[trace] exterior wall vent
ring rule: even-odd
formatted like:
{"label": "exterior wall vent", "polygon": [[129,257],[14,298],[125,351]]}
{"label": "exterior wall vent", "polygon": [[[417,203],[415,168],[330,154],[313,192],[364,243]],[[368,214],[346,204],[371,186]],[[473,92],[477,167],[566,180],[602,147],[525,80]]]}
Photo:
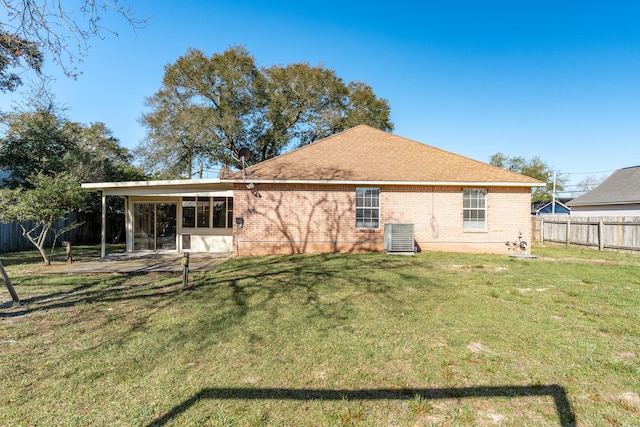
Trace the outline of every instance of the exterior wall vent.
{"label": "exterior wall vent", "polygon": [[413,224],[393,223],[388,223],[384,225],[384,250],[388,253],[392,253],[415,254],[415,249],[414,231],[415,225]]}

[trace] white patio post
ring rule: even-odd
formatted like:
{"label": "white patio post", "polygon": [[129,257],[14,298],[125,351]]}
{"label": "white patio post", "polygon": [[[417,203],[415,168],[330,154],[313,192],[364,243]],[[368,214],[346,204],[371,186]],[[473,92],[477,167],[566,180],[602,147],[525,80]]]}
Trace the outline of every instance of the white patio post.
{"label": "white patio post", "polygon": [[101,206],[102,204],[101,233],[101,258],[106,258],[106,194],[104,190],[102,192],[102,201]]}

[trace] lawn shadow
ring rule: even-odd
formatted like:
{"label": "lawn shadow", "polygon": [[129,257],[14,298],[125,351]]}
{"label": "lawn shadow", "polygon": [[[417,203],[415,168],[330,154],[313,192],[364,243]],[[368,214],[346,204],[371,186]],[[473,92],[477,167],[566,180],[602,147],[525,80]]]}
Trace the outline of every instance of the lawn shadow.
{"label": "lawn shadow", "polygon": [[[412,279],[404,270],[407,264],[406,258],[392,258],[385,255],[360,255],[331,253],[326,254],[277,256],[260,258],[259,264],[252,260],[238,260],[220,265],[217,269],[206,272],[194,278],[187,291],[194,293],[193,298],[216,298],[218,308],[225,306],[226,310],[217,310],[207,317],[207,321],[188,325],[176,337],[180,342],[205,331],[209,334],[228,329],[230,325],[236,324],[249,314],[256,311],[268,312],[277,317],[274,302],[291,304],[303,310],[302,315],[309,319],[317,318],[329,321],[324,323],[327,330],[348,319],[349,314],[362,294],[374,298],[383,306],[402,306],[395,291],[399,282]],[[376,267],[383,268],[387,274],[394,274],[395,281],[372,274]],[[434,287],[441,286],[424,277],[423,281]],[[321,298],[326,294],[330,294],[331,298]]]}
{"label": "lawn shadow", "polygon": [[155,273],[135,273],[137,274],[109,275],[100,275],[86,276],[86,282],[66,290],[55,290],[51,292],[22,299],[19,305],[7,304],[1,305],[0,318],[11,318],[23,316],[37,311],[62,309],[74,307],[79,305],[104,302],[111,303],[121,301],[148,299],[155,297],[166,297],[180,292],[179,284],[181,280],[177,278],[170,282],[164,280],[157,284],[150,278],[150,282],[131,284],[127,282],[128,277],[133,276],[151,275]]}
{"label": "lawn shadow", "polygon": [[283,400],[306,401],[333,401],[410,400],[418,396],[426,400],[449,399],[507,397],[507,398],[552,396],[559,419],[559,425],[563,427],[576,427],[575,415],[565,389],[559,385],[551,385],[513,386],[507,385],[501,386],[404,389],[362,389],[358,390],[342,389],[333,390],[327,389],[255,388],[206,388],[187,399],[159,418],[149,423],[147,427],[156,427],[163,426],[190,408],[199,401],[206,399],[229,400],[233,399],[248,400]]}

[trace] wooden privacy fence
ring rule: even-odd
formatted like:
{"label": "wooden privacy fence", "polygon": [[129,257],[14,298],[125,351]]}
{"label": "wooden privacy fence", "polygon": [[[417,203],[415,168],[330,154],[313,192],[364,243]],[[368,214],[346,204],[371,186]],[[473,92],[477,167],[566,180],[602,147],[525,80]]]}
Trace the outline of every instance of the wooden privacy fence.
{"label": "wooden privacy fence", "polygon": [[[57,245],[61,245],[61,241],[66,240],[76,244],[86,244],[100,242],[100,215],[81,213],[71,213],[68,220],[64,221],[56,221],[54,227],[59,229],[69,224],[74,221],[84,222],[81,226],[68,232],[63,234],[58,240]],[[26,238],[22,236],[22,230],[18,223],[0,223],[0,252],[5,252],[34,249],[33,245]],[[45,246],[50,247],[53,242],[53,234],[51,231],[47,237]]]}
{"label": "wooden privacy fence", "polygon": [[543,243],[547,242],[590,247],[601,250],[640,251],[640,217],[573,217],[569,215],[541,215],[532,217],[532,226],[534,242]]}

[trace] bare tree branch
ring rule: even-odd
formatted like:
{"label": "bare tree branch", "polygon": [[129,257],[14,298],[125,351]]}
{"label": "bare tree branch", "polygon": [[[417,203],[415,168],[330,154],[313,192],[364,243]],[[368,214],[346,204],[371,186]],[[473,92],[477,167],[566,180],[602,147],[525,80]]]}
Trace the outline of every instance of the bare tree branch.
{"label": "bare tree branch", "polygon": [[[50,53],[53,62],[59,66],[67,76],[75,77],[79,74],[75,64],[82,62],[90,47],[89,40],[95,37],[102,39],[108,33],[118,35],[115,31],[103,25],[103,16],[109,12],[119,15],[128,21],[134,29],[142,28],[148,20],[136,18],[129,5],[125,2],[118,0],[81,0],[78,9],[60,1],[36,0],[0,0],[5,12],[4,21],[0,23],[0,41],[13,46],[22,43],[41,54]],[[43,57],[36,57],[37,69],[29,60],[30,56],[23,56],[29,67],[38,71]],[[0,62],[6,56],[6,52],[0,51]]]}

